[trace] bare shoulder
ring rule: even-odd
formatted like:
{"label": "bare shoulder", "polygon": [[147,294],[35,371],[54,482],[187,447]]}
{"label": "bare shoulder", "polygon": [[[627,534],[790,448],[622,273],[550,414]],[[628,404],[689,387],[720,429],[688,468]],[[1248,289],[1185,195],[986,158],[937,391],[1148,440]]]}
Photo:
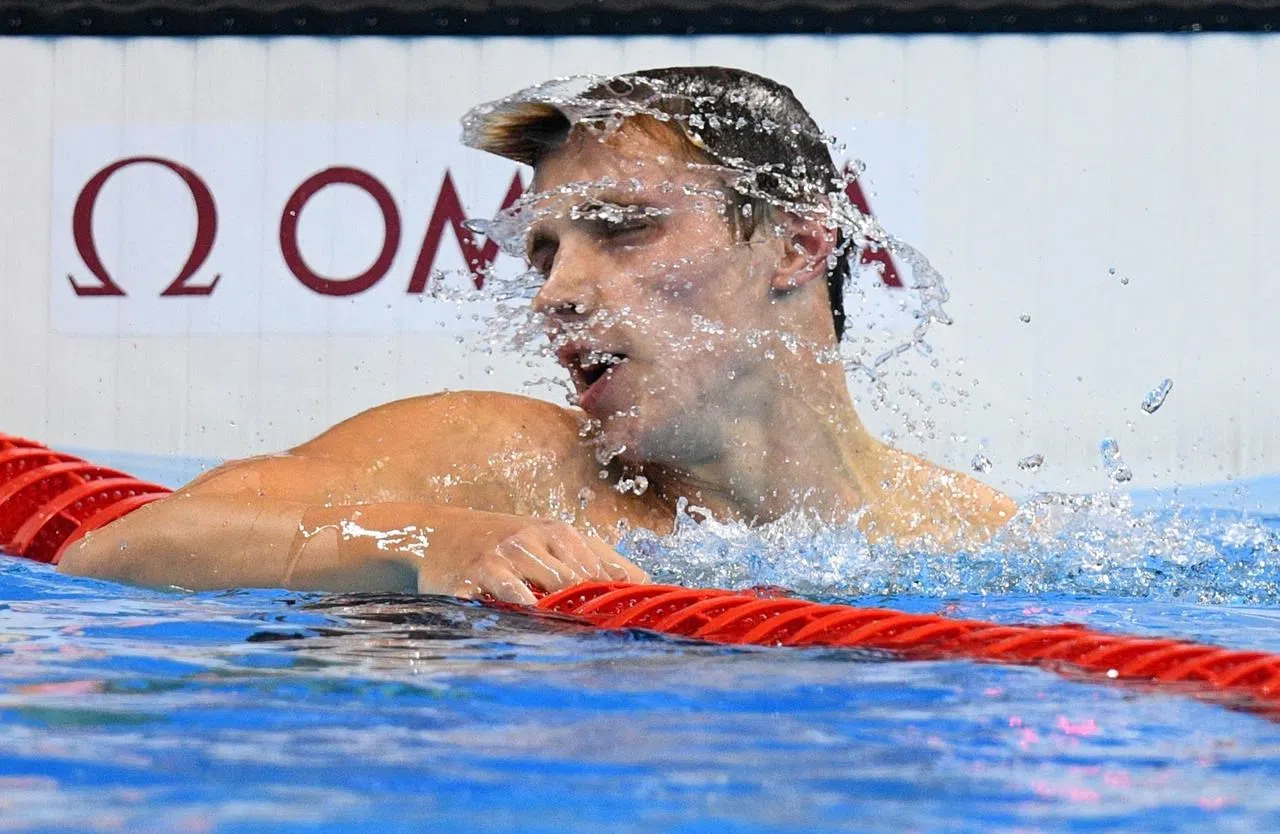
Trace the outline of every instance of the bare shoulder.
{"label": "bare shoulder", "polygon": [[599,470],[583,432],[583,415],[542,400],[499,392],[459,391],[411,398],[376,407],[344,421],[294,451],[301,455],[360,461],[373,476],[394,489],[400,499],[464,506],[479,510],[532,515],[571,515],[578,495]]}
{"label": "bare shoulder", "polygon": [[345,420],[296,450],[310,454],[346,454],[354,452],[366,458],[381,451],[414,452],[447,446],[454,451],[466,451],[458,445],[463,441],[486,441],[504,444],[513,442],[539,446],[566,446],[578,440],[581,417],[568,409],[534,398],[491,391],[455,391],[403,399],[375,407]]}
{"label": "bare shoulder", "polygon": [[904,541],[928,539],[946,548],[972,546],[988,542],[1016,513],[1016,503],[998,490],[966,474],[947,469],[900,450],[887,449],[883,499],[873,521],[881,535]]}

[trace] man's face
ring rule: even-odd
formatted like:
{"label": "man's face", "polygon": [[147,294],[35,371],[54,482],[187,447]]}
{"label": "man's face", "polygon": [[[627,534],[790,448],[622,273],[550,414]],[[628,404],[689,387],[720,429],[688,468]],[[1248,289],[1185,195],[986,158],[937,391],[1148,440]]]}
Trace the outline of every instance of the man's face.
{"label": "man's face", "polygon": [[770,391],[760,371],[771,321],[770,280],[781,244],[767,232],[742,241],[727,216],[727,191],[718,172],[686,161],[674,148],[674,141],[627,126],[604,136],[579,130],[537,166],[532,191],[540,197],[527,238],[528,260],[545,278],[533,304],[545,316],[559,362],[570,371],[582,409],[600,422],[602,448],[625,459],[692,465],[713,459],[731,438],[736,416],[766,406]]}

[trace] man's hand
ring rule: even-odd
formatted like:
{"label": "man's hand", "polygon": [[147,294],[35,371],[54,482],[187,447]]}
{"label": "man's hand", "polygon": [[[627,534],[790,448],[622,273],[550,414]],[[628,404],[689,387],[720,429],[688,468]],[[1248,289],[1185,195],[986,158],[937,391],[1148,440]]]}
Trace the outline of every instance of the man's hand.
{"label": "man's hand", "polygon": [[477,598],[486,594],[503,601],[533,606],[537,601],[528,584],[551,592],[589,581],[648,582],[648,575],[600,539],[561,521],[476,512],[474,528],[461,535],[455,530],[447,547],[427,547],[426,557],[418,564],[418,592],[446,594],[464,598]]}

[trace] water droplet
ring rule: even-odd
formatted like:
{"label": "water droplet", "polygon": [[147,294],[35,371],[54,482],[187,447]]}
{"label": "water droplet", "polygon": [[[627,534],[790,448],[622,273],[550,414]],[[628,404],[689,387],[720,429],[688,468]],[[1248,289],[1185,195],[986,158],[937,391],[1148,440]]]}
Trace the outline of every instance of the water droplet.
{"label": "water droplet", "polygon": [[971,461],[971,467],[975,472],[984,473],[989,472],[992,468],[992,463],[989,458],[984,455],[979,453],[974,456]]}
{"label": "water droplet", "polygon": [[1019,320],[1023,323],[1030,323],[1031,319],[1030,315],[1025,313],[1019,316]]}
{"label": "water droplet", "polygon": [[1114,276],[1115,275],[1117,271],[1115,267],[1111,267],[1107,270],[1109,274]]}
{"label": "water droplet", "polygon": [[1127,467],[1120,454],[1119,444],[1112,438],[1107,437],[1102,440],[1099,447],[1101,455],[1103,467],[1109,478],[1115,484],[1123,483],[1131,481],[1133,477],[1132,471]]}
{"label": "water droplet", "polygon": [[1036,471],[1043,466],[1044,459],[1042,454],[1036,453],[1019,460],[1017,465],[1020,470],[1032,472]]}
{"label": "water droplet", "polygon": [[638,475],[633,478],[624,478],[620,480],[614,485],[614,489],[621,493],[631,493],[639,496],[644,494],[647,490],[649,486],[649,481],[644,475]]}
{"label": "water droplet", "polygon": [[1173,384],[1171,378],[1165,378],[1158,386],[1147,393],[1141,404],[1142,410],[1149,414],[1155,413],[1164,404],[1165,400],[1170,392]]}

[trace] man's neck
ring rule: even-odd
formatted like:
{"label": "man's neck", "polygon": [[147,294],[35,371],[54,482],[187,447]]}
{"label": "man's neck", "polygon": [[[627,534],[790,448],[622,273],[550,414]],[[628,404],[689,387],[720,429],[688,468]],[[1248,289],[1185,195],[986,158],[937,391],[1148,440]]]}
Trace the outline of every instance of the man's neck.
{"label": "man's neck", "polygon": [[719,454],[705,463],[685,468],[644,466],[646,473],[652,472],[658,497],[672,505],[681,497],[721,518],[753,523],[769,522],[797,509],[831,522],[845,521],[868,501],[868,484],[878,484],[882,458],[880,445],[866,432],[851,403],[840,364],[806,367],[772,390],[783,392],[760,403],[760,407],[745,410],[734,423],[726,427]]}

